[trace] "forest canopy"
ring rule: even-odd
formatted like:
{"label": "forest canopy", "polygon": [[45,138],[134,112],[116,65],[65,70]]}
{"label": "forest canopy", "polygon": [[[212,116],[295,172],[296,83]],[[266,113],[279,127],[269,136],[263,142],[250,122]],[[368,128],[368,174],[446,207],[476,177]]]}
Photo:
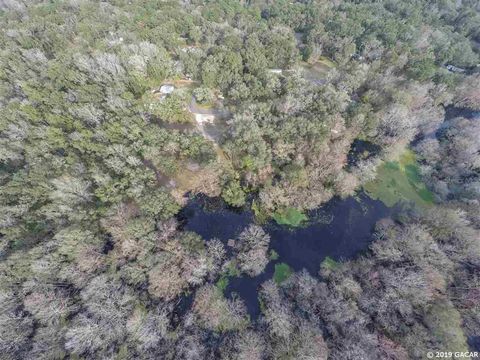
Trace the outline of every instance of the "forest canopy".
{"label": "forest canopy", "polygon": [[[472,351],[480,347],[480,7],[476,1],[372,0],[241,1],[235,0],[185,1],[1,0],[0,6],[0,358],[9,359],[423,359],[428,351]],[[353,259],[337,262],[327,258],[314,274],[276,264],[276,277],[262,283],[257,292],[262,315],[252,319],[241,297],[227,298],[222,290],[230,276],[258,277],[275,256],[270,246],[273,240],[262,224],[274,221],[283,226],[304,226],[308,212],[335,198],[352,196],[363,189],[389,206],[401,205],[400,215],[379,221],[372,233],[370,249]],[[232,245],[182,229],[180,211],[195,193],[217,198],[240,211],[252,211],[257,222],[240,230]],[[354,145],[362,140],[373,150],[355,154]]]}

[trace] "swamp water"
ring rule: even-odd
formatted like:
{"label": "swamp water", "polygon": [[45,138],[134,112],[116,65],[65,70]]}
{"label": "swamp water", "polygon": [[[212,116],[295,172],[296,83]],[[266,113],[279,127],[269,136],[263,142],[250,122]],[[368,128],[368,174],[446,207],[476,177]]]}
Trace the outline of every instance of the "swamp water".
{"label": "swamp water", "polygon": [[[302,227],[294,228],[276,224],[273,220],[261,227],[270,235],[270,251],[274,250],[278,257],[272,258],[262,273],[255,277],[243,276],[239,277],[231,276],[223,284],[225,296],[229,298],[237,296],[243,300],[252,319],[256,319],[261,312],[258,297],[258,288],[264,282],[271,279],[278,281],[288,276],[291,271],[307,270],[312,276],[318,276],[320,265],[325,260],[334,265],[337,260],[350,259],[366,250],[371,242],[373,229],[377,221],[394,215],[401,206],[397,202],[402,201],[432,204],[433,200],[418,177],[413,158],[406,152],[395,168],[390,164],[384,164],[385,174],[378,177],[369,190],[371,195],[380,194],[371,198],[362,190],[356,196],[344,199],[334,198],[323,206],[308,213],[309,223]],[[198,196],[191,199],[179,215],[184,230],[196,232],[207,240],[217,238],[227,245],[228,239],[234,239],[250,224],[254,222],[253,213],[248,209],[235,209],[228,207],[222,200]],[[353,166],[360,159],[367,159],[379,151],[378,146],[361,140],[356,140],[348,157],[349,166]],[[462,116],[472,120],[480,120],[480,112],[450,107],[446,107],[445,122],[436,131],[423,137],[434,136],[438,138],[444,128],[449,127],[449,121],[455,117]],[[186,311],[192,304],[193,294],[181,299],[181,312]],[[480,337],[468,339],[474,346],[480,346]]]}
{"label": "swamp water", "polygon": [[[270,251],[274,250],[278,256],[271,260],[263,272],[255,277],[242,276],[238,277],[230,276],[223,292],[228,299],[237,296],[244,301],[251,318],[256,319],[260,313],[260,305],[258,299],[258,287],[264,282],[275,277],[277,280],[287,276],[290,270],[297,271],[305,269],[313,276],[317,276],[322,262],[328,257],[334,260],[349,259],[367,249],[372,239],[372,232],[377,221],[390,216],[393,210],[377,200],[373,200],[362,192],[355,197],[349,197],[345,199],[335,198],[319,208],[308,213],[309,222],[302,227],[293,228],[277,224],[271,221],[261,227],[270,235]],[[250,224],[254,222],[253,213],[247,209],[233,209],[227,206],[219,199],[214,199],[203,196],[196,196],[191,199],[179,215],[184,230],[195,232],[207,240],[217,238],[227,245],[228,239],[234,239]]]}

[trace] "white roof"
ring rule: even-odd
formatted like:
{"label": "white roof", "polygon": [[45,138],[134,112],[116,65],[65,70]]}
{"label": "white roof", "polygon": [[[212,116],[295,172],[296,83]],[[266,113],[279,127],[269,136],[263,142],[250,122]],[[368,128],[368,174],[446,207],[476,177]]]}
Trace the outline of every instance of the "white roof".
{"label": "white roof", "polygon": [[280,74],[282,73],[282,69],[269,69],[269,72],[273,73]]}
{"label": "white roof", "polygon": [[175,88],[173,85],[162,85],[160,88],[160,92],[164,94],[169,94],[173,92]]}

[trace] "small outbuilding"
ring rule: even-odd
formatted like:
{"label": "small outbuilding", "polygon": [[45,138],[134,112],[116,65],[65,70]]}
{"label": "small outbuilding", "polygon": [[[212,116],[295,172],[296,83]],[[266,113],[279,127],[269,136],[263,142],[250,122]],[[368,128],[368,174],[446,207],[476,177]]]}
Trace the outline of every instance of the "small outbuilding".
{"label": "small outbuilding", "polygon": [[278,74],[282,74],[283,70],[281,69],[276,69],[275,68],[267,70],[271,73]]}
{"label": "small outbuilding", "polygon": [[175,87],[174,86],[169,84],[165,84],[160,87],[160,93],[163,94],[170,94],[174,91]]}
{"label": "small outbuilding", "polygon": [[463,73],[467,70],[448,64],[450,65],[446,65],[446,69],[452,72],[457,73]]}

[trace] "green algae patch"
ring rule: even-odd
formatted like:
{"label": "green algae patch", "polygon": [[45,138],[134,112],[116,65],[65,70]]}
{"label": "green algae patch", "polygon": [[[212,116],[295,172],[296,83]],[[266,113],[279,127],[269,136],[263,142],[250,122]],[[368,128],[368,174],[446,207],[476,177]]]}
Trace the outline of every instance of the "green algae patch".
{"label": "green algae patch", "polygon": [[280,284],[286,280],[293,274],[293,270],[285,263],[278,263],[280,264],[275,264],[275,268],[273,278],[276,284]]}
{"label": "green algae patch", "polygon": [[220,279],[217,281],[215,285],[218,290],[222,293],[225,291],[229,283],[229,279],[227,275],[222,275]]}
{"label": "green algae patch", "polygon": [[251,208],[254,214],[256,223],[261,224],[265,224],[268,220],[269,219],[269,215],[267,211],[263,208],[262,208],[254,199],[251,206]]}
{"label": "green algae patch", "polygon": [[329,271],[333,271],[337,269],[339,265],[338,262],[331,258],[332,257],[327,256],[321,263],[321,268]]}
{"label": "green algae patch", "polygon": [[320,266],[320,275],[323,276],[328,276],[339,268],[340,264],[336,261],[330,257],[327,256],[321,263]]}
{"label": "green algae patch", "polygon": [[293,208],[285,208],[287,209],[278,210],[273,214],[273,218],[278,224],[282,225],[286,225],[294,227],[297,227],[309,219],[307,216],[297,209]]}
{"label": "green algae patch", "polygon": [[229,283],[231,277],[238,277],[241,275],[240,272],[237,267],[235,262],[230,262],[226,267],[224,271],[219,279],[215,284],[215,287],[223,294],[227,287]]}
{"label": "green algae patch", "polygon": [[271,249],[269,253],[269,260],[273,261],[278,260],[279,256],[279,254],[273,249]]}
{"label": "green algae patch", "polygon": [[418,164],[415,155],[412,150],[406,150],[400,157],[398,161],[389,161],[382,164],[377,170],[377,175],[374,180],[364,185],[364,189],[371,198],[376,200],[380,200],[388,206],[391,207],[400,202],[408,202],[413,203],[420,208],[426,208],[432,206],[434,201],[433,195],[426,187],[422,180]]}

